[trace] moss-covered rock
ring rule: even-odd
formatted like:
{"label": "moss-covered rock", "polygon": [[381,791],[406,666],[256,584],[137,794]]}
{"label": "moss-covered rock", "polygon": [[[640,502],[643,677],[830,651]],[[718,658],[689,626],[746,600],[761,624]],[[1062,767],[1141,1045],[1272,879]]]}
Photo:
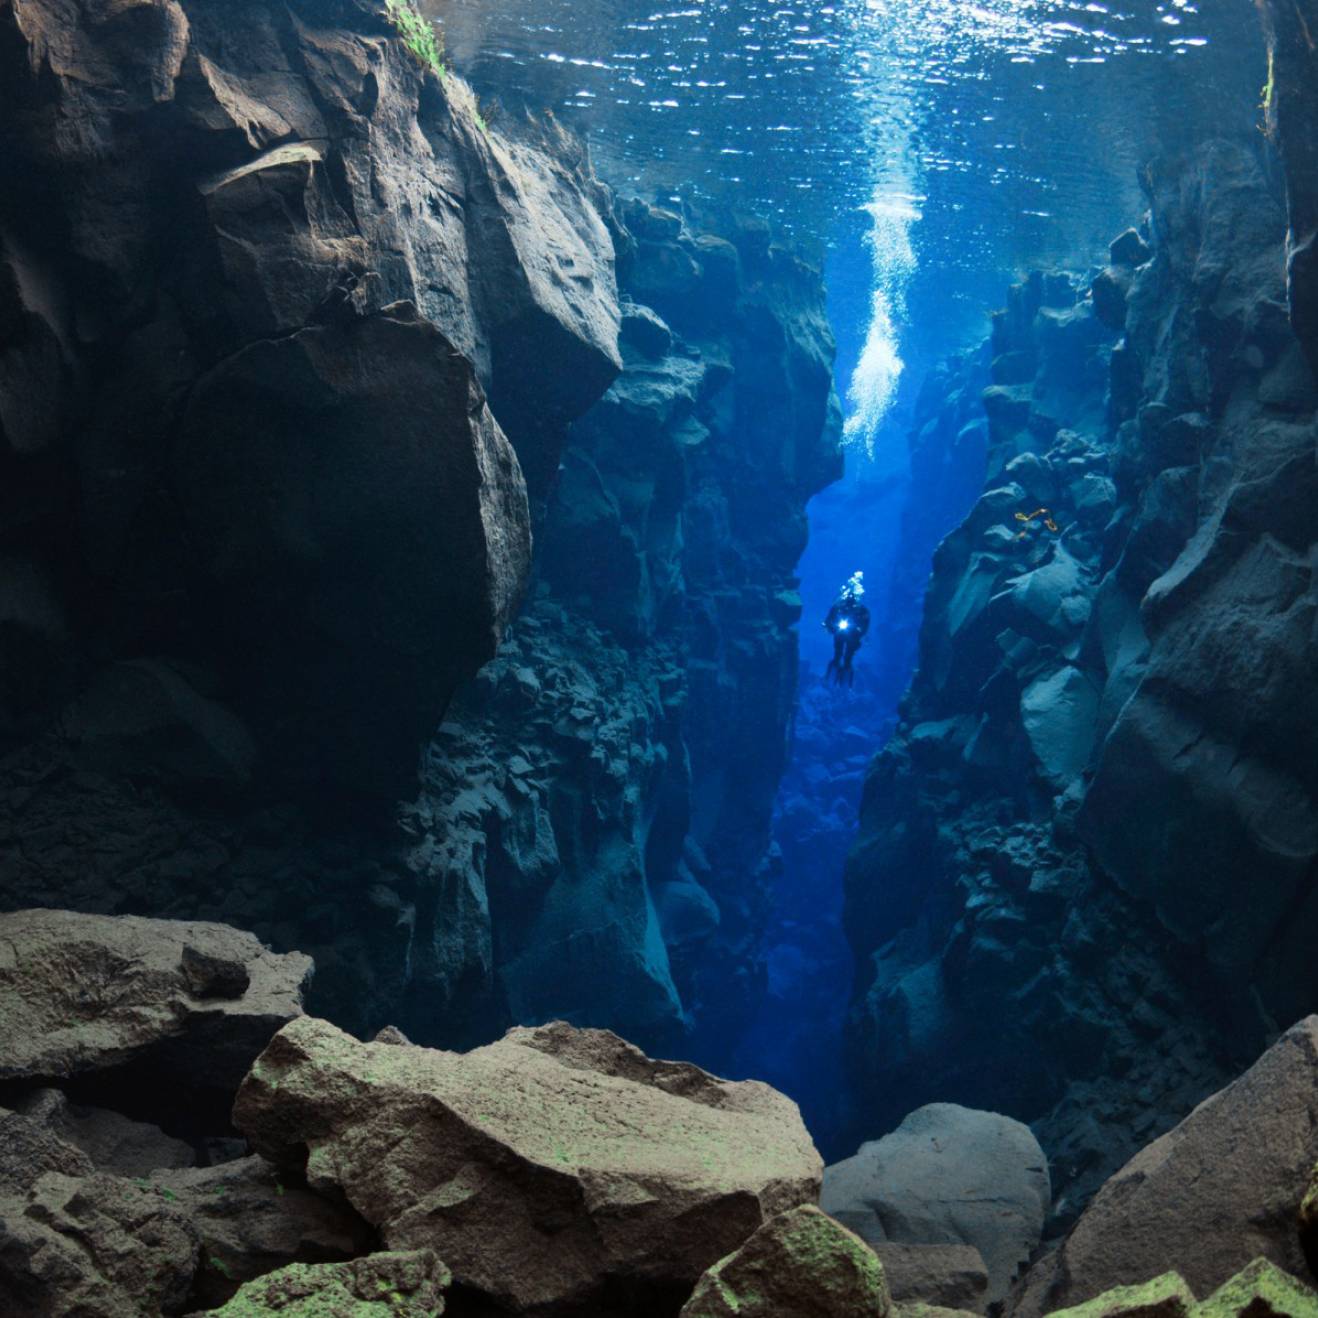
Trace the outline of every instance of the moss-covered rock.
{"label": "moss-covered rock", "polygon": [[228,1303],[214,1313],[225,1318],[262,1318],[276,1314],[283,1318],[437,1318],[445,1312],[444,1294],[452,1280],[450,1272],[431,1250],[381,1253],[344,1263],[310,1265],[295,1263],[244,1285]]}
{"label": "moss-covered rock", "polygon": [[858,1237],[812,1205],[804,1205],[772,1218],[739,1249],[710,1268],[700,1279],[680,1318],[779,1318],[787,1313],[796,1318],[833,1318],[844,1313],[849,1318],[888,1318],[893,1308],[882,1267],[875,1253]]}
{"label": "moss-covered rock", "polygon": [[1318,1291],[1263,1258],[1257,1258],[1199,1305],[1195,1312],[1195,1318],[1318,1318]]}
{"label": "moss-covered rock", "polygon": [[1198,1308],[1195,1297],[1184,1279],[1177,1272],[1168,1272],[1145,1283],[1116,1288],[1079,1305],[1055,1312],[1050,1318],[1193,1318]]}

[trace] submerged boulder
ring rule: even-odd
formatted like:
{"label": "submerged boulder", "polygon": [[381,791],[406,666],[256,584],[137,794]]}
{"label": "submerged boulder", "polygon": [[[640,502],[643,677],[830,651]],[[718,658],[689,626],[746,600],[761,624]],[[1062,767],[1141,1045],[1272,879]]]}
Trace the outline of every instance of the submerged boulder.
{"label": "submerged boulder", "polygon": [[1020,1318],[1036,1318],[1095,1297],[1116,1286],[1139,1284],[1173,1267],[1200,1296],[1225,1283],[1236,1272],[1260,1256],[1298,1276],[1306,1267],[1295,1223],[1311,1170],[1318,1157],[1318,1017],[1311,1017],[1291,1029],[1241,1078],[1200,1105],[1189,1117],[1136,1156],[1101,1189],[1060,1248],[1037,1264],[1027,1277],[1013,1313]]}
{"label": "submerged boulder", "polygon": [[913,1113],[890,1135],[864,1145],[855,1156],[825,1169],[821,1206],[871,1243],[957,1244],[974,1246],[982,1256],[988,1272],[988,1302],[1001,1299],[1038,1244],[1051,1198],[1047,1159],[1028,1127],[1007,1117],[948,1104],[931,1104]]}
{"label": "submerged boulder", "polygon": [[63,1079],[136,1062],[167,1068],[188,1087],[231,1092],[274,1032],[302,1011],[301,994],[313,968],[310,958],[300,953],[273,953],[251,934],[218,924],[33,909],[0,914],[0,1080]]}
{"label": "submerged boulder", "polygon": [[692,1296],[682,1310],[681,1318],[834,1318],[886,1318],[893,1308],[880,1261],[862,1240],[813,1205],[803,1205],[767,1221],[738,1251],[719,1261],[701,1277]]}
{"label": "submerged boulder", "polygon": [[362,1044],[324,1021],[302,1017],[281,1031],[254,1065],[237,1098],[233,1116],[259,1153],[284,1164],[302,1163],[312,1189],[341,1192],[391,1249],[435,1249],[460,1284],[503,1306],[548,1314],[606,1297],[642,1313],[674,1307],[706,1268],[741,1245],[769,1217],[816,1198],[822,1166],[794,1104],[762,1083],[720,1081],[691,1065],[653,1061],[613,1034],[559,1024],[511,1030],[501,1041],[462,1055],[402,1044]]}

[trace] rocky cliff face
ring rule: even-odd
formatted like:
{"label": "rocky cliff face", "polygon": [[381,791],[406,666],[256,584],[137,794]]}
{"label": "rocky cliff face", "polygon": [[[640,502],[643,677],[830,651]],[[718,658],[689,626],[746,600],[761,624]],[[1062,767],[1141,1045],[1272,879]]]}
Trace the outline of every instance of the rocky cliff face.
{"label": "rocky cliff face", "polygon": [[[3,903],[222,919],[317,956],[316,1007],[356,1029],[403,1017],[423,1038],[484,1036],[508,1020],[563,1015],[671,1036],[705,1003],[737,1003],[730,984],[703,985],[693,948],[722,948],[720,973],[755,991],[759,879],[794,679],[792,568],[804,538],[803,502],[832,472],[830,357],[819,276],[751,225],[700,238],[676,215],[614,204],[575,142],[549,122],[486,122],[467,87],[420,66],[369,0],[282,4],[180,0],[115,4],[6,0],[0,7],[0,460],[4,463],[0,800]],[[500,651],[531,580],[533,523],[539,566],[531,601]]]}
{"label": "rocky cliff face", "polygon": [[965,523],[937,551],[921,640],[920,663],[896,736],[873,765],[848,878],[848,928],[862,965],[851,1030],[874,1129],[885,1128],[916,1100],[969,1098],[1033,1121],[1053,1161],[1062,1217],[1153,1130],[1163,1128],[1316,1001],[1309,949],[1318,930],[1318,816],[1314,812],[1318,714],[1305,694],[1315,667],[1312,556],[1318,529],[1314,420],[1318,389],[1285,312],[1285,213],[1251,148],[1222,142],[1148,169],[1149,228],[1121,237],[1091,291],[1064,276],[1032,275],[995,320],[986,489]]}
{"label": "rocky cliff face", "polygon": [[[432,840],[436,887],[455,903],[437,929],[469,928],[492,1010],[505,1018],[593,1020],[672,1047],[682,1031],[695,1030],[681,1046],[720,1060],[763,991],[763,937],[769,918],[770,822],[795,691],[797,598],[793,570],[805,541],[804,504],[838,467],[830,347],[818,271],[776,245],[760,225],[734,225],[727,238],[696,234],[679,215],[632,202],[618,210],[624,372],[603,400],[574,428],[540,537],[536,594],[498,658],[460,699],[428,755],[418,831]],[[453,964],[442,949],[431,964]]]}

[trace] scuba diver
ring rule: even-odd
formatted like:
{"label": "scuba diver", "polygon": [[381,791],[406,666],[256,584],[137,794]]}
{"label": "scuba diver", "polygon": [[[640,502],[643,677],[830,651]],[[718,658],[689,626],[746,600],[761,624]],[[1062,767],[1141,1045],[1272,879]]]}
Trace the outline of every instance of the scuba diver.
{"label": "scuba diver", "polygon": [[864,593],[863,572],[857,570],[842,587],[822,626],[832,633],[834,641],[834,655],[827,668],[826,678],[830,678],[838,685],[852,686],[854,682],[853,660],[870,625],[870,610],[861,602]]}

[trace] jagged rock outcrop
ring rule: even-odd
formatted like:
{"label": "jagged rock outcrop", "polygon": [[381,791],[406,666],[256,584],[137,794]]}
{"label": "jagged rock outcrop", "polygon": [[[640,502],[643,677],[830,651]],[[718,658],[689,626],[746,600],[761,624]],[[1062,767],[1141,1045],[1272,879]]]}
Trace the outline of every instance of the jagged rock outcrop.
{"label": "jagged rock outcrop", "polygon": [[842,1313],[860,1318],[886,1318],[891,1311],[891,1299],[880,1262],[864,1242],[811,1204],[777,1215],[761,1227],[739,1250],[715,1264],[700,1279],[692,1296],[681,1312],[682,1318],[772,1318],[789,1313],[796,1318],[831,1318]]}
{"label": "jagged rock outcrop", "polygon": [[826,1211],[872,1244],[963,1245],[978,1251],[989,1278],[981,1306],[1001,1301],[1039,1243],[1051,1202],[1047,1160],[1029,1128],[1002,1115],[935,1103],[910,1114],[895,1131],[861,1148],[855,1156],[826,1168],[820,1203]]}
{"label": "jagged rock outcrop", "polygon": [[[387,792],[410,779],[416,747],[432,729],[455,686],[491,654],[524,585],[529,556],[528,492],[506,431],[539,463],[556,461],[552,435],[599,397],[619,367],[612,247],[589,178],[533,140],[484,130],[466,88],[428,73],[394,37],[381,6],[351,0],[329,7],[165,1],[114,6],[23,0],[0,8],[0,52],[6,92],[3,251],[7,454],[23,533],[13,538],[14,568],[33,581],[27,612],[14,617],[16,657],[108,671],[115,662],[165,658],[193,707],[213,698],[252,726],[270,771]],[[138,703],[86,735],[135,738]],[[525,400],[525,353],[535,351],[545,380],[534,411]],[[175,707],[174,721],[205,735],[197,711]],[[506,397],[498,424],[485,404],[486,392]]]}
{"label": "jagged rock outcrop", "polygon": [[1140,1284],[1169,1269],[1181,1275],[1196,1295],[1207,1296],[1256,1258],[1264,1258],[1289,1273],[1304,1277],[1306,1268],[1298,1227],[1299,1212],[1311,1169],[1318,1160],[1318,1017],[1310,1017],[1287,1033],[1245,1075],[1203,1103],[1177,1127],[1148,1146],[1104,1186],[1079,1219],[1062,1245],[1031,1269],[1012,1307],[1013,1316],[1035,1318],[1081,1303],[1117,1286]]}
{"label": "jagged rock outcrop", "polygon": [[[371,0],[289,5],[188,0],[121,6],[0,3],[0,416],[6,457],[3,652],[9,684],[0,714],[0,837],[0,902],[226,921],[317,958],[313,1008],[367,1035],[389,1020],[444,1043],[488,1038],[515,1019],[592,1018],[657,1043],[705,1026],[712,1054],[762,991],[769,825],[795,680],[795,562],[805,538],[804,502],[838,470],[823,278],[754,223],[717,221],[726,238],[641,202],[616,206],[573,139],[553,123],[484,117],[460,79],[426,73]],[[461,685],[494,655],[527,585],[533,520],[543,569],[518,635],[473,685]],[[594,989],[602,973],[618,987],[610,1005]]]}
{"label": "jagged rock outcrop", "polygon": [[977,1314],[987,1310],[988,1275],[980,1250],[969,1245],[929,1244],[915,1245],[867,1241],[882,1264],[885,1278],[894,1301],[906,1305],[922,1304]]}
{"label": "jagged rock outcrop", "polygon": [[173,1072],[173,1084],[230,1095],[277,1029],[302,1013],[302,991],[313,965],[302,953],[273,954],[252,935],[215,924],[87,915],[64,911],[24,910],[0,915],[0,1080],[63,1080],[116,1068],[135,1067],[140,1074]]}
{"label": "jagged rock outcrop", "polygon": [[[539,537],[539,585],[498,656],[460,695],[423,762],[423,794],[404,815],[437,907],[420,909],[427,934],[413,945],[418,1004],[443,1000],[488,1031],[514,1021],[556,1017],[618,1029],[654,1049],[676,1047],[718,1065],[764,990],[764,935],[769,919],[770,825],[796,683],[796,562],[805,543],[804,503],[838,471],[836,412],[821,274],[753,224],[731,224],[728,239],[700,233],[696,220],[633,201],[616,213],[624,370],[605,398],[574,427]],[[612,986],[601,1001],[600,975]]]}
{"label": "jagged rock outcrop", "polygon": [[1138,243],[1122,237],[1094,298],[1067,276],[1036,275],[1016,289],[993,331],[993,384],[983,395],[990,436],[986,490],[965,523],[938,549],[926,608],[920,662],[896,735],[873,766],[848,877],[848,928],[861,965],[851,1029],[863,1095],[876,1122],[898,1119],[884,1104],[948,1098],[988,1105],[1034,1123],[1052,1164],[1062,1223],[1117,1165],[1259,1054],[1276,1030],[1316,1005],[1309,953],[1318,930],[1316,786],[1318,712],[1310,706],[1315,598],[1309,560],[1317,532],[1314,451],[1318,389],[1286,316],[1282,253],[1286,221],[1253,147],[1218,141],[1145,171],[1152,216]]}
{"label": "jagged rock outcrop", "polygon": [[512,1031],[501,1041],[460,1056],[405,1044],[361,1044],[325,1022],[306,1017],[283,1030],[253,1067],[236,1100],[234,1119],[260,1153],[281,1164],[301,1166],[312,1189],[337,1190],[377,1230],[387,1249],[434,1249],[460,1284],[513,1311],[671,1313],[706,1267],[738,1246],[770,1216],[816,1198],[822,1167],[793,1103],[762,1084],[722,1082],[687,1064],[655,1062],[607,1031],[578,1031],[562,1024]]}
{"label": "jagged rock outcrop", "polygon": [[326,1263],[368,1255],[375,1246],[375,1234],[359,1216],[341,1202],[313,1193],[255,1154],[210,1166],[154,1170],[145,1177],[145,1185],[187,1217],[200,1242],[200,1257],[189,1295],[189,1306],[213,1308],[230,1300],[243,1283],[296,1263]]}

